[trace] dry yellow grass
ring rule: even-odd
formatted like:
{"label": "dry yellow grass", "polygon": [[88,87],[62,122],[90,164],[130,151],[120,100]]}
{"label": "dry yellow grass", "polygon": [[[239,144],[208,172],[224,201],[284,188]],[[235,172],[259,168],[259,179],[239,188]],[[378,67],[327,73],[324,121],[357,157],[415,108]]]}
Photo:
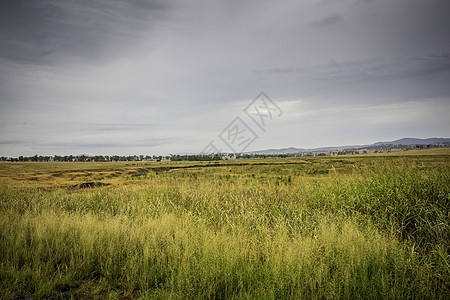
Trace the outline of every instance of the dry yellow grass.
{"label": "dry yellow grass", "polygon": [[432,148],[430,149],[418,149],[403,151],[397,151],[378,153],[373,153],[363,154],[368,156],[370,156],[368,155],[377,156],[412,156],[433,155],[450,155],[450,148]]}

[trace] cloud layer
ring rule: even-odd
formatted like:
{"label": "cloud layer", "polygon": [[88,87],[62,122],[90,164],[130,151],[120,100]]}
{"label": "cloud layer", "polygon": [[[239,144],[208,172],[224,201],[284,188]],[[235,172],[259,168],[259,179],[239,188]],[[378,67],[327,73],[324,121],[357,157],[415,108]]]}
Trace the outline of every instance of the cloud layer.
{"label": "cloud layer", "polygon": [[422,1],[418,0],[268,1],[225,1],[63,0],[21,1],[6,1],[0,14],[0,155],[67,154],[164,154],[182,152],[199,152],[237,116],[260,91],[266,91],[284,112],[248,150],[292,146],[305,148],[335,144],[360,144],[409,136],[424,137],[449,135],[450,91],[450,40],[447,32],[450,25],[448,1],[438,0]]}

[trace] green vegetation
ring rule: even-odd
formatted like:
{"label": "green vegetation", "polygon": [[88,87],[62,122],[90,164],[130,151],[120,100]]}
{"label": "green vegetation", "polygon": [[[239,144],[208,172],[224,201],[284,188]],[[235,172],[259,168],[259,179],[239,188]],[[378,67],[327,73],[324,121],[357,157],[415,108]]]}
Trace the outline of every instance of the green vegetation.
{"label": "green vegetation", "polygon": [[449,249],[450,155],[422,156],[359,156],[321,157],[190,163],[11,163],[0,163],[0,292],[2,298],[20,297],[51,298],[161,298],[265,298],[446,298],[450,293]]}

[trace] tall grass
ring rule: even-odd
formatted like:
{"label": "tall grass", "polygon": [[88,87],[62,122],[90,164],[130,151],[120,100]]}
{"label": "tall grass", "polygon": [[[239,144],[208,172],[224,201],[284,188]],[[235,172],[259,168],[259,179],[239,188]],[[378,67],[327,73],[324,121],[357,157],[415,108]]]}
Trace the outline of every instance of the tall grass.
{"label": "tall grass", "polygon": [[120,184],[101,188],[73,190],[62,189],[44,190],[19,185],[0,188],[0,279],[1,293],[4,298],[18,297],[106,298],[265,298],[445,298],[449,291],[449,221],[450,180],[449,161],[446,155],[426,158],[408,157],[381,157],[332,160],[327,158],[312,160],[296,165],[220,167],[176,170],[123,177]]}
{"label": "tall grass", "polygon": [[213,298],[250,297],[270,298],[329,297],[386,297],[401,298],[434,293],[426,283],[431,268],[422,269],[415,254],[405,249],[394,239],[381,234],[371,226],[358,227],[350,221],[320,222],[312,235],[288,234],[288,228],[280,224],[274,229],[263,227],[252,229],[244,226],[228,227],[216,230],[185,215],[165,215],[155,219],[128,220],[120,217],[104,218],[90,214],[82,216],[78,214],[44,212],[38,215],[26,214],[20,216],[13,214],[4,214],[0,224],[2,249],[2,289],[7,296],[66,296],[81,297],[86,294],[93,297],[103,295],[129,297],[142,296]]}

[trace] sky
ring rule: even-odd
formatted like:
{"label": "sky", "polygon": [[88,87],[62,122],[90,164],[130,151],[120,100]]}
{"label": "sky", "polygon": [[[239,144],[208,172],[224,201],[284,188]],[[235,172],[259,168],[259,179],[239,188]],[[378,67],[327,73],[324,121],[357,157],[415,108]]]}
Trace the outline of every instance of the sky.
{"label": "sky", "polygon": [[[314,0],[306,1],[228,0],[169,1],[157,0],[4,0],[0,12],[0,156],[89,154],[94,155],[159,155],[202,152],[212,143],[223,152],[245,151],[291,147],[305,148],[373,143],[407,137],[450,137],[450,2],[446,0]],[[242,145],[236,146],[233,134],[244,131],[252,135],[251,139],[241,139]]]}

